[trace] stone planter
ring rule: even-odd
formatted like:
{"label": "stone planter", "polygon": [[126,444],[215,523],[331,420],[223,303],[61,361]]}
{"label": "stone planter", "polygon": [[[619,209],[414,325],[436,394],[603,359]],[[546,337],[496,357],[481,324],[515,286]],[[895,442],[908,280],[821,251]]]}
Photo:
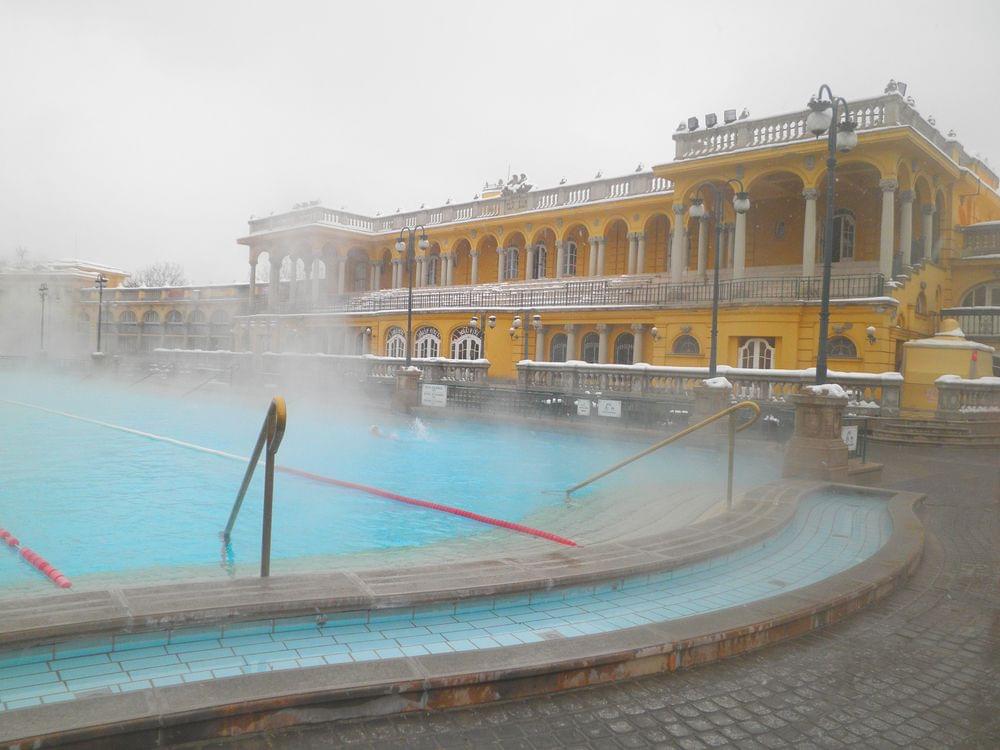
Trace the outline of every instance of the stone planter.
{"label": "stone planter", "polygon": [[848,473],[848,448],[841,438],[841,426],[847,398],[803,393],[790,397],[795,405],[795,429],[784,456],[783,477],[791,477],[830,480],[844,480]]}

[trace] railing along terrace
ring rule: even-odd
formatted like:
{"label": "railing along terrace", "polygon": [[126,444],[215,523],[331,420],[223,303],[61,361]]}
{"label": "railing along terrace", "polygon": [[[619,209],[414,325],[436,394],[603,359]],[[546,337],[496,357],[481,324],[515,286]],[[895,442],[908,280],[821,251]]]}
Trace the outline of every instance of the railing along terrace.
{"label": "railing along terrace", "polygon": [[[743,149],[769,146],[814,138],[804,127],[808,109],[795,112],[767,118],[739,120],[730,124],[688,132],[679,132],[674,134],[676,160],[689,159]],[[912,127],[964,166],[976,161],[961,150],[957,142],[946,137],[927,121],[897,92],[848,102],[848,116],[856,122],[859,131],[902,125]]]}
{"label": "railing along terrace", "polygon": [[630,175],[599,179],[571,185],[430,208],[380,217],[372,217],[315,206],[298,209],[268,217],[251,219],[249,223],[250,235],[313,225],[339,226],[365,233],[395,232],[405,227],[428,226],[556,208],[563,206],[573,206],[597,201],[669,192],[674,186],[665,178],[654,178],[651,172],[638,172]]}
{"label": "railing along terrace", "polygon": [[964,227],[962,231],[963,239],[963,257],[969,257],[992,255],[1000,255],[1000,221],[996,221]]}
{"label": "railing along terrace", "polygon": [[[681,401],[693,400],[693,389],[708,376],[708,368],[692,367],[653,366],[645,364],[627,365],[592,364],[581,362],[548,363],[525,360],[517,364],[519,387],[533,390],[558,391],[576,395],[637,395],[666,398]],[[815,370],[761,370],[718,366],[718,375],[729,380],[733,387],[733,399],[770,404],[790,404],[790,397],[799,393],[800,389],[815,382]],[[829,372],[829,382],[839,384],[849,395],[849,410],[855,413],[889,415],[898,414],[902,376],[898,373],[851,373]]]}
{"label": "railing along terrace", "polygon": [[[712,284],[708,282],[668,283],[649,278],[643,280],[562,280],[551,284],[539,282],[516,285],[506,284],[413,289],[413,306],[415,310],[447,308],[483,309],[523,309],[588,306],[678,307],[696,305],[710,305],[713,297]],[[735,278],[720,282],[720,304],[752,301],[811,301],[820,299],[821,277]],[[331,312],[387,312],[407,309],[407,289],[393,289],[343,298],[321,309]],[[831,297],[837,299],[881,297],[884,293],[885,281],[881,274],[834,276],[831,280]]]}
{"label": "railing along terrace", "polygon": [[977,338],[1000,338],[1000,307],[970,308],[955,308],[945,309],[941,311],[942,318],[953,318],[957,320],[961,329],[968,337]]}
{"label": "railing along terrace", "polygon": [[1000,377],[987,377],[975,379],[964,379],[954,375],[944,375],[937,379],[936,384],[938,395],[938,414],[942,416],[956,416],[1000,419]]}

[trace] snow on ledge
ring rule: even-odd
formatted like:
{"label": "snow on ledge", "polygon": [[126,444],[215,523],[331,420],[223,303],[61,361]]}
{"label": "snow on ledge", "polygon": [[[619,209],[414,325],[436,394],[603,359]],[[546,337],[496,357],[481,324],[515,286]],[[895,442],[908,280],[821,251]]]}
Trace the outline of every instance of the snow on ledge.
{"label": "snow on ledge", "polygon": [[702,382],[705,387],[713,389],[721,389],[732,390],[732,385],[728,379],[720,376],[720,377],[711,378],[703,380]]}
{"label": "snow on ledge", "polygon": [[968,379],[952,374],[948,374],[940,376],[936,379],[935,383],[945,383],[959,385],[978,385],[994,387],[1000,387],[1000,377],[992,376],[986,376],[975,379]]}
{"label": "snow on ledge", "polygon": [[848,394],[840,385],[832,383],[825,383],[827,384],[805,386],[801,389],[803,393],[810,395],[849,400]]}

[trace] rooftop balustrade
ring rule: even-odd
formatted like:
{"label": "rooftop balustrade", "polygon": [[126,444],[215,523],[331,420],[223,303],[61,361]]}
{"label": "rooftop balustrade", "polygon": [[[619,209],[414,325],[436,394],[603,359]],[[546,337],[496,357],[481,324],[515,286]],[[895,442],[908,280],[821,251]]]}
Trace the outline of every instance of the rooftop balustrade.
{"label": "rooftop balustrade", "polygon": [[249,220],[249,229],[251,235],[316,225],[342,228],[366,234],[394,233],[405,227],[421,225],[428,227],[444,224],[580,205],[602,201],[669,192],[673,187],[671,182],[648,171],[644,171],[625,176],[597,179],[581,183],[441,206],[385,216],[368,217],[358,214],[316,206],[305,207],[269,217]]}

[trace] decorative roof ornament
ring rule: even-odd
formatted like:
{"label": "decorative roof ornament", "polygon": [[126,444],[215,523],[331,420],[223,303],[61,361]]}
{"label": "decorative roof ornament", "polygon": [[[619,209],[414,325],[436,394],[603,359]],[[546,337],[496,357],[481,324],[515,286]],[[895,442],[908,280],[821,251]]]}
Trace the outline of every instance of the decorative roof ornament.
{"label": "decorative roof ornament", "polygon": [[740,121],[741,120],[749,118],[750,114],[749,109],[744,107],[739,116]]}
{"label": "decorative roof ornament", "polygon": [[643,162],[639,162],[634,171],[637,173],[642,172],[644,168]]}
{"label": "decorative roof ornament", "polygon": [[601,179],[602,177],[602,171],[598,170],[599,171],[595,174],[594,179]]}
{"label": "decorative roof ornament", "polygon": [[501,189],[501,197],[508,197],[524,194],[533,188],[533,184],[527,183],[527,179],[525,173],[513,175]]}
{"label": "decorative roof ornament", "polygon": [[955,130],[954,129],[950,129],[947,134],[948,139],[953,139],[957,138],[957,134]]}
{"label": "decorative roof ornament", "polygon": [[686,122],[685,121],[681,121],[678,125],[675,132],[683,132],[687,130]]}

